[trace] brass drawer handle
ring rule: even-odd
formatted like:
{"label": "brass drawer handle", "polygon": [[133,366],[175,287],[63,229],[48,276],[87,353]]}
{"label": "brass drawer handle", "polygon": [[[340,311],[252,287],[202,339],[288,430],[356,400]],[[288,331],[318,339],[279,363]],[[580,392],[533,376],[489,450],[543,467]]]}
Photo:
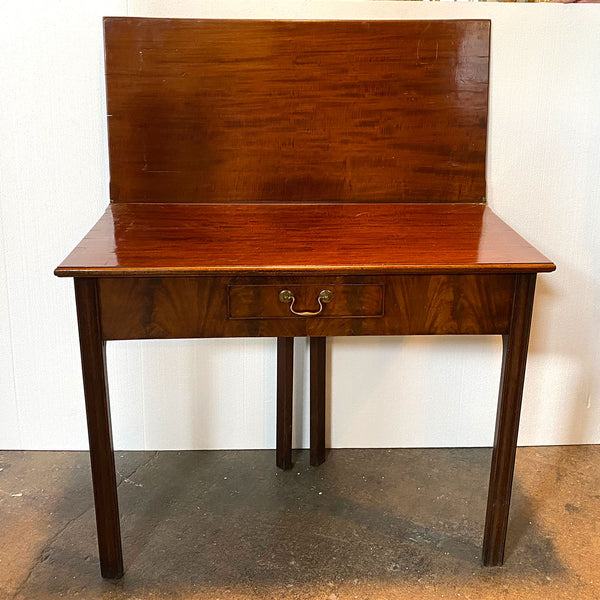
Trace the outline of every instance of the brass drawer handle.
{"label": "brass drawer handle", "polygon": [[329,290],[322,290],[319,294],[317,298],[319,309],[318,311],[298,311],[294,310],[295,295],[289,290],[283,290],[279,292],[279,301],[283,303],[290,303],[290,310],[294,315],[307,317],[308,316],[317,316],[323,311],[323,303],[329,303],[333,297],[333,293]]}

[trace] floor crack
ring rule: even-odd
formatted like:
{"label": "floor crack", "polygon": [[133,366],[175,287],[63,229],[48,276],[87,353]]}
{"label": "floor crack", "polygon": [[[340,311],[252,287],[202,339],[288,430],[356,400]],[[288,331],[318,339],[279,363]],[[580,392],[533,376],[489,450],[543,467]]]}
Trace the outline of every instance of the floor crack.
{"label": "floor crack", "polygon": [[[48,540],[31,566],[27,575],[17,588],[12,598],[16,600],[28,583],[37,567],[45,562],[50,557],[50,553],[52,546],[60,535],[73,523],[84,516],[87,512],[95,510],[93,504],[79,514],[70,519]],[[138,466],[126,476],[117,472],[122,478],[121,482],[118,484],[117,488],[121,486],[124,482],[131,483],[137,486],[142,486],[130,480],[138,471],[152,462],[158,455],[158,451],[155,451],[149,459]]]}
{"label": "floor crack", "polygon": [[155,451],[151,457],[148,460],[134,468],[129,474],[125,475],[116,470],[118,475],[123,478],[117,487],[119,487],[124,483],[129,483],[138,487],[143,487],[143,485],[136,482],[132,480],[133,477],[139,470],[148,465],[158,456],[158,451]]}
{"label": "floor crack", "polygon": [[82,517],[95,507],[91,506],[86,509],[76,516],[68,520],[63,527],[62,527],[47,541],[29,570],[27,575],[17,588],[13,596],[13,600],[17,598],[21,591],[28,583],[35,569],[49,559],[51,547],[59,536],[73,523]]}

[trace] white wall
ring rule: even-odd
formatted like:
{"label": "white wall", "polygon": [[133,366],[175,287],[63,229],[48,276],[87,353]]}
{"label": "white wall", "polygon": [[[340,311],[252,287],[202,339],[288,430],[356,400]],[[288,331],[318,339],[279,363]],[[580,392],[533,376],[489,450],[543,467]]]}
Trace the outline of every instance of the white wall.
{"label": "white wall", "polygon": [[[492,64],[488,180],[489,205],[558,265],[557,273],[539,276],[520,438],[520,444],[600,443],[600,181],[600,6],[596,5],[368,2],[357,0],[230,0],[196,2],[120,0],[73,2],[0,3],[0,294],[0,448],[48,448],[77,449],[87,447],[72,282],[52,276],[53,269],[100,215],[107,201],[108,174],[102,63],[101,15],[241,17],[264,18],[492,18]],[[339,339],[331,340],[331,444],[338,447],[491,445],[500,363],[500,344],[497,338],[429,338]],[[108,343],[115,446],[121,449],[274,447],[275,435],[275,342],[271,339]],[[308,445],[305,340],[297,340],[299,376],[296,389],[296,445]]]}

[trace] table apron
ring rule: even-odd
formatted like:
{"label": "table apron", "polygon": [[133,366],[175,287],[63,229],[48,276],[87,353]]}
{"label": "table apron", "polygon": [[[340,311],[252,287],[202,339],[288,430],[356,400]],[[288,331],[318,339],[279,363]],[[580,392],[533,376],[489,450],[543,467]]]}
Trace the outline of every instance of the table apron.
{"label": "table apron", "polygon": [[[440,334],[504,334],[508,332],[515,285],[515,274],[459,274],[368,276],[318,276],[238,277],[212,276],[182,277],[103,277],[98,279],[102,336],[106,340],[226,337],[283,337]],[[317,297],[320,290],[331,289],[333,297],[318,316],[294,316],[289,309],[289,304],[279,302],[278,293],[285,288],[298,295],[297,309],[306,311],[318,308]]]}

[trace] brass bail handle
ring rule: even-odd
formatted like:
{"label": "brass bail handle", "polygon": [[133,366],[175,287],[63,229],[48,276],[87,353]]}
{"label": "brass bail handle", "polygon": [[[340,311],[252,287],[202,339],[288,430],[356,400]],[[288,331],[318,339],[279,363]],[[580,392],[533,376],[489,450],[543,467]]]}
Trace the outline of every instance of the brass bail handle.
{"label": "brass bail handle", "polygon": [[323,303],[329,303],[333,297],[333,293],[329,290],[322,290],[317,297],[319,308],[317,311],[298,311],[294,310],[295,296],[290,290],[284,289],[279,292],[279,301],[283,303],[290,303],[290,310],[294,315],[306,317],[319,315],[323,309]]}

